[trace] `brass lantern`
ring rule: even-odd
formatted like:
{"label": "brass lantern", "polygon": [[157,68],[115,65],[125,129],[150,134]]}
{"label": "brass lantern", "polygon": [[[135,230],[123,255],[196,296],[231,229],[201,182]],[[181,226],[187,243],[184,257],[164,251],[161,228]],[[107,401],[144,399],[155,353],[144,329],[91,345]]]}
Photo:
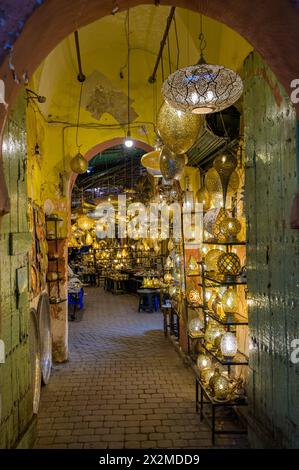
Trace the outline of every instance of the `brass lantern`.
{"label": "brass lantern", "polygon": [[203,123],[203,119],[202,116],[197,115],[187,112],[187,113],[173,108],[166,102],[164,102],[161,107],[157,119],[157,131],[165,145],[172,151],[177,154],[182,154],[188,151],[194,143],[198,135],[199,130]]}
{"label": "brass lantern", "polygon": [[235,241],[237,238],[237,236],[241,230],[241,224],[237,218],[233,217],[224,217],[224,219],[220,222],[219,227],[220,234],[224,237],[226,241]]}
{"label": "brass lantern", "polygon": [[223,253],[219,258],[217,262],[218,269],[219,273],[223,274],[226,279],[230,280],[237,276],[240,272],[241,268],[240,260],[237,254],[236,254],[232,252],[227,252],[229,253]]}
{"label": "brass lantern", "polygon": [[172,182],[175,179],[180,179],[183,173],[185,166],[185,154],[178,155],[171,151],[168,147],[164,146],[161,151],[160,162],[160,169],[164,179],[168,182]]}
{"label": "brass lantern", "polygon": [[70,164],[71,169],[74,173],[81,174],[82,174],[86,172],[88,167],[88,162],[84,159],[83,155],[79,152],[71,159]]}

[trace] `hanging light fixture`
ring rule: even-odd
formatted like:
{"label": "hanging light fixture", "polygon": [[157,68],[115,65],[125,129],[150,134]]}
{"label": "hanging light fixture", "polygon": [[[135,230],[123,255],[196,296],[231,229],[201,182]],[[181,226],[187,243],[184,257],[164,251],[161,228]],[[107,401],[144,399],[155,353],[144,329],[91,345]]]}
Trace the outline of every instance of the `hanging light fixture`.
{"label": "hanging light fixture", "polygon": [[82,96],[83,80],[81,83],[79,99],[78,108],[78,114],[76,130],[76,144],[78,149],[78,153],[71,159],[70,164],[71,170],[75,173],[79,174],[83,174],[87,171],[88,167],[88,163],[80,152],[80,146],[78,143],[78,135],[80,118],[81,100]]}
{"label": "hanging light fixture", "polygon": [[128,121],[127,126],[127,132],[124,144],[127,148],[132,148],[134,144],[134,142],[132,138],[131,139],[130,120],[130,68],[130,11],[128,8],[127,19],[127,35],[128,57],[127,78],[128,83],[127,84],[128,88],[127,95],[128,95],[127,110]]}
{"label": "hanging light fixture", "polygon": [[220,111],[230,106],[241,97],[243,89],[243,84],[239,75],[233,71],[223,66],[207,64],[204,59],[203,52],[206,46],[206,42],[202,30],[202,17],[201,15],[199,41],[200,39],[200,58],[197,64],[180,69],[170,75],[163,84],[162,91],[165,101],[173,107],[184,112],[191,112],[197,114],[206,114]]}

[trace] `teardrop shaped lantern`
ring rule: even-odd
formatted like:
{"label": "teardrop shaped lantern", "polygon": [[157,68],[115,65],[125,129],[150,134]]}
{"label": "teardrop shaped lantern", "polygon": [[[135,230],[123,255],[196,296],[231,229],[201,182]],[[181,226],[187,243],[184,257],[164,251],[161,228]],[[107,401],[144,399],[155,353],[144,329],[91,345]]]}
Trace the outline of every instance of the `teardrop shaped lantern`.
{"label": "teardrop shaped lantern", "polygon": [[199,130],[203,123],[203,119],[200,115],[195,115],[189,112],[186,113],[176,109],[171,106],[166,102],[164,102],[161,107],[157,119],[157,131],[165,145],[172,151],[177,154],[181,154],[187,152],[193,145],[198,135]]}
{"label": "teardrop shaped lantern", "polygon": [[70,164],[71,169],[74,173],[81,174],[82,174],[86,172],[88,167],[88,162],[84,159],[83,155],[79,152],[71,159]]}
{"label": "teardrop shaped lantern", "polygon": [[223,206],[225,209],[226,203],[226,199],[229,180],[232,174],[237,166],[237,161],[236,157],[230,154],[224,154],[216,157],[213,163],[213,165],[219,175],[221,181],[223,194]]}

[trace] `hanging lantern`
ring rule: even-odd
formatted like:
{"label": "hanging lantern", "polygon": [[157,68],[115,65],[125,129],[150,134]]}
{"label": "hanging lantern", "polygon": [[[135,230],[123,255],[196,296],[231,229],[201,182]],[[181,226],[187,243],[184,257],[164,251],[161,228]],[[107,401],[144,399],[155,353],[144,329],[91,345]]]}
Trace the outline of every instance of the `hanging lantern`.
{"label": "hanging lantern", "polygon": [[213,228],[215,224],[220,208],[214,208],[209,210],[208,210],[204,216],[203,222],[204,230],[208,232],[209,234],[213,235]]}
{"label": "hanging lantern", "polygon": [[240,299],[238,295],[236,290],[231,287],[229,287],[225,292],[222,297],[222,305],[224,312],[226,315],[228,321],[233,319],[234,314],[238,312],[239,309]]}
{"label": "hanging lantern", "polygon": [[217,262],[218,270],[221,274],[223,274],[229,281],[232,277],[233,278],[239,274],[241,269],[240,259],[239,258],[236,253],[231,252],[227,252],[229,253],[223,253],[219,258]]}
{"label": "hanging lantern", "polygon": [[201,300],[199,291],[195,289],[191,289],[188,294],[188,299],[191,304],[197,305],[200,303],[200,299]]}
{"label": "hanging lantern", "polygon": [[165,266],[164,266],[166,270],[169,270],[173,268],[173,261],[170,256],[168,256],[165,263]]}
{"label": "hanging lantern", "polygon": [[173,107],[184,112],[191,112],[197,114],[206,114],[220,111],[227,108],[240,98],[243,90],[242,80],[238,74],[231,70],[222,66],[200,63],[195,65],[183,68],[178,70],[169,76],[163,84],[162,91],[165,100]]}
{"label": "hanging lantern", "polygon": [[[207,191],[211,198],[211,202],[215,201],[214,196],[218,196],[222,197],[222,187],[220,178],[218,173],[216,169],[213,167],[207,171],[205,178],[205,186]],[[239,176],[236,170],[230,176],[227,190],[227,194],[231,196],[235,194],[239,186],[240,182]]]}
{"label": "hanging lantern", "polygon": [[157,178],[161,178],[162,176],[160,169],[160,158],[161,150],[159,149],[160,150],[155,150],[147,153],[142,156],[141,161],[142,166],[146,168],[148,172],[149,173],[153,176]]}
{"label": "hanging lantern", "polygon": [[165,145],[162,149],[160,159],[160,167],[161,173],[166,182],[171,182],[175,179],[179,179],[181,177],[185,167],[185,155],[177,155],[168,148]]}
{"label": "hanging lantern", "polygon": [[170,150],[177,154],[181,154],[187,152],[193,145],[198,135],[199,130],[203,123],[203,120],[201,116],[193,114],[189,112],[186,113],[176,109],[171,106],[166,102],[164,102],[161,107],[157,119],[157,131],[163,142]]}
{"label": "hanging lantern", "polygon": [[85,215],[81,215],[78,219],[77,221],[77,225],[83,230],[88,230],[93,227],[94,222],[95,221]]}
{"label": "hanging lantern", "polygon": [[235,334],[230,332],[226,332],[222,337],[220,345],[222,355],[227,359],[233,359],[237,352],[237,339]]}
{"label": "hanging lantern", "polygon": [[169,273],[166,273],[164,276],[164,280],[166,284],[170,284],[173,280],[173,276]]}
{"label": "hanging lantern", "polygon": [[174,243],[172,239],[169,239],[168,244],[168,251],[172,251],[174,248]]}
{"label": "hanging lantern", "polygon": [[197,361],[197,366],[200,371],[202,371],[206,369],[210,369],[212,365],[212,363],[210,357],[202,354],[198,356]]}
{"label": "hanging lantern", "polygon": [[230,393],[230,387],[228,379],[223,375],[218,376],[214,381],[214,394],[216,399],[222,401],[227,400]]}
{"label": "hanging lantern", "polygon": [[194,318],[189,322],[188,329],[189,333],[192,338],[198,338],[202,336],[203,335],[202,330],[204,327],[204,323],[201,318],[196,317],[198,318]]}
{"label": "hanging lantern", "polygon": [[235,241],[237,238],[237,236],[241,230],[241,224],[237,218],[233,217],[225,217],[221,222],[219,225],[219,230],[221,234],[225,239],[227,241]]}
{"label": "hanging lantern", "polygon": [[70,162],[70,165],[71,169],[74,173],[81,174],[82,174],[86,172],[88,167],[88,163],[84,158],[80,152],[78,152],[75,157],[72,158]]}
{"label": "hanging lantern", "polygon": [[227,191],[229,180],[233,172],[237,166],[237,161],[236,157],[230,154],[223,154],[225,155],[220,155],[215,158],[213,165],[219,175],[221,182],[222,186],[223,198],[223,206],[225,209],[226,201]]}
{"label": "hanging lantern", "polygon": [[86,245],[92,245],[93,241],[93,239],[91,235],[89,234],[91,233],[87,233],[86,238]]}
{"label": "hanging lantern", "polygon": [[187,267],[188,273],[190,275],[199,274],[199,269],[198,264],[194,256],[191,255],[189,259]]}
{"label": "hanging lantern", "polygon": [[172,297],[176,296],[177,292],[177,287],[175,286],[170,286],[169,289],[169,293],[170,297]]}
{"label": "hanging lantern", "polygon": [[208,192],[204,186],[203,187],[199,189],[196,195],[197,202],[202,204],[203,206],[203,211],[207,211],[210,208],[211,200],[210,196]]}
{"label": "hanging lantern", "polygon": [[207,254],[205,255],[204,262],[206,271],[211,272],[216,272],[218,271],[217,262],[219,258],[224,252],[223,250],[217,249],[211,249],[213,250],[209,250]]}
{"label": "hanging lantern", "polygon": [[216,240],[219,241],[225,241],[225,238],[221,232],[221,227],[224,220],[228,218],[228,213],[225,208],[221,207],[219,210],[215,223],[213,227],[213,234]]}

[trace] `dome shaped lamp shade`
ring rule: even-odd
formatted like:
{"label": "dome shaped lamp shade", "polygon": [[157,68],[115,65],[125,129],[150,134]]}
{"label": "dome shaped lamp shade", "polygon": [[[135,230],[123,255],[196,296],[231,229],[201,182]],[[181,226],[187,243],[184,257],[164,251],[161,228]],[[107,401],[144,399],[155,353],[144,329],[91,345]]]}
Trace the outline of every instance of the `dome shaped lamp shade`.
{"label": "dome shaped lamp shade", "polygon": [[228,360],[232,360],[235,355],[236,355],[237,351],[237,341],[236,336],[234,333],[228,332],[222,336],[220,346],[222,355]]}
{"label": "dome shaped lamp shade", "polygon": [[83,155],[79,152],[71,159],[70,164],[71,170],[75,173],[80,174],[84,174],[87,170],[88,166],[88,162],[84,159]]}
{"label": "dome shaped lamp shade", "polygon": [[226,208],[226,200],[228,188],[229,181],[232,174],[237,166],[237,161],[236,157],[230,154],[224,154],[216,157],[213,163],[213,165],[217,172],[220,178],[222,187],[223,197],[223,207]]}
{"label": "dome shaped lamp shade", "polygon": [[195,65],[180,69],[170,75],[163,84],[162,89],[162,93],[165,101],[174,108],[183,112],[189,112],[197,114],[206,114],[220,111],[230,106],[239,99],[243,91],[243,84],[239,75],[233,71],[222,66],[202,63]]}
{"label": "dome shaped lamp shade", "polygon": [[157,130],[159,135],[166,146],[172,151],[177,154],[181,154],[187,152],[193,145],[198,135],[199,130],[203,123],[203,119],[201,116],[175,109],[166,102],[164,102],[161,107],[157,119]]}

